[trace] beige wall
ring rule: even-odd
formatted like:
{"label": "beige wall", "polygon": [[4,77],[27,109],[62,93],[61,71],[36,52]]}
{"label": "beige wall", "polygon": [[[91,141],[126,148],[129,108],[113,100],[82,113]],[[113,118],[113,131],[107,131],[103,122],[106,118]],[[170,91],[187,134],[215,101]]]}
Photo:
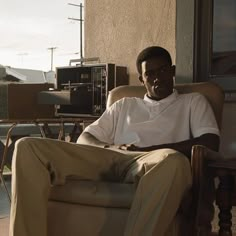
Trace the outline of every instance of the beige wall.
{"label": "beige wall", "polygon": [[128,67],[130,78],[130,84],[139,84],[136,71],[135,62],[138,52],[148,46],[155,45],[159,45],[167,48],[170,52],[174,62],[175,60],[175,33],[176,17],[175,0],[85,0],[85,57],[99,57],[101,62],[107,62]]}

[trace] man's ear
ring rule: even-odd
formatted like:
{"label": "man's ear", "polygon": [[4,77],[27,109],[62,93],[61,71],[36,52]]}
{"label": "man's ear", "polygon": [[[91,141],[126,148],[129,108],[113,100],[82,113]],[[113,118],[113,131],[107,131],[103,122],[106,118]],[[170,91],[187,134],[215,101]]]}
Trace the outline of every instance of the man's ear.
{"label": "man's ear", "polygon": [[139,80],[142,84],[143,82],[143,80],[142,75],[139,75]]}

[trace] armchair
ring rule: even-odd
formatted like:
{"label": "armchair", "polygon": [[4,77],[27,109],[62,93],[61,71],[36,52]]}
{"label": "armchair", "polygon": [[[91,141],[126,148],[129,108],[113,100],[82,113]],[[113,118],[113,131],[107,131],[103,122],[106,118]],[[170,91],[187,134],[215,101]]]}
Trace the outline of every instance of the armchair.
{"label": "armchair", "polygon": [[[65,185],[61,186],[53,186],[51,190],[50,199],[48,205],[48,235],[53,236],[77,235],[88,236],[99,235],[106,236],[122,236],[129,211],[135,191],[135,186],[131,184],[100,182],[80,180],[75,179],[68,179]],[[211,223],[214,213],[213,203],[214,197],[213,178],[207,175],[206,164],[207,155],[209,150],[202,146],[194,146],[192,150],[192,156],[191,161],[193,177],[193,185],[191,193],[188,198],[183,200],[177,215],[165,236],[173,235],[172,230],[176,222],[181,222],[180,225],[184,226],[184,230],[179,235],[183,236],[208,235],[211,231]],[[187,84],[180,84],[174,87],[181,93],[200,92],[208,99],[212,107],[219,126],[221,125],[221,119],[224,100],[224,94],[219,86],[210,82]],[[112,90],[109,94],[107,105],[108,107],[117,100],[123,97],[143,97],[146,91],[144,87],[140,86],[121,86]]]}

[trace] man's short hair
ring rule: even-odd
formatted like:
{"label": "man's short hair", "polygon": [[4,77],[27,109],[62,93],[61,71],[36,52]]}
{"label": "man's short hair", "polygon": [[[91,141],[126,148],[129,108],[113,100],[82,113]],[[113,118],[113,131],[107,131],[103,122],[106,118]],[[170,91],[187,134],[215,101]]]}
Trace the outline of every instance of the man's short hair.
{"label": "man's short hair", "polygon": [[148,47],[141,51],[138,56],[136,62],[137,71],[138,71],[140,75],[142,74],[142,70],[141,66],[142,62],[147,60],[148,59],[154,58],[161,57],[165,59],[169,65],[172,65],[172,60],[169,52],[165,49],[161,47],[157,46],[150,46],[152,47]]}

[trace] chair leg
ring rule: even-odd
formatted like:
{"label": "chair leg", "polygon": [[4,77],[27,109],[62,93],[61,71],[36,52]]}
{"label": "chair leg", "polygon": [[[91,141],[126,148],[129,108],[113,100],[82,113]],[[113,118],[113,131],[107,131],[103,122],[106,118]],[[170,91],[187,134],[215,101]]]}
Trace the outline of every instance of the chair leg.
{"label": "chair leg", "polygon": [[232,176],[221,176],[219,177],[220,181],[217,191],[216,200],[216,204],[218,205],[220,213],[219,214],[219,225],[220,229],[219,232],[219,236],[232,236],[232,232],[231,228],[232,224],[232,216],[231,212],[232,206],[231,198],[231,194],[233,190],[234,180]]}

